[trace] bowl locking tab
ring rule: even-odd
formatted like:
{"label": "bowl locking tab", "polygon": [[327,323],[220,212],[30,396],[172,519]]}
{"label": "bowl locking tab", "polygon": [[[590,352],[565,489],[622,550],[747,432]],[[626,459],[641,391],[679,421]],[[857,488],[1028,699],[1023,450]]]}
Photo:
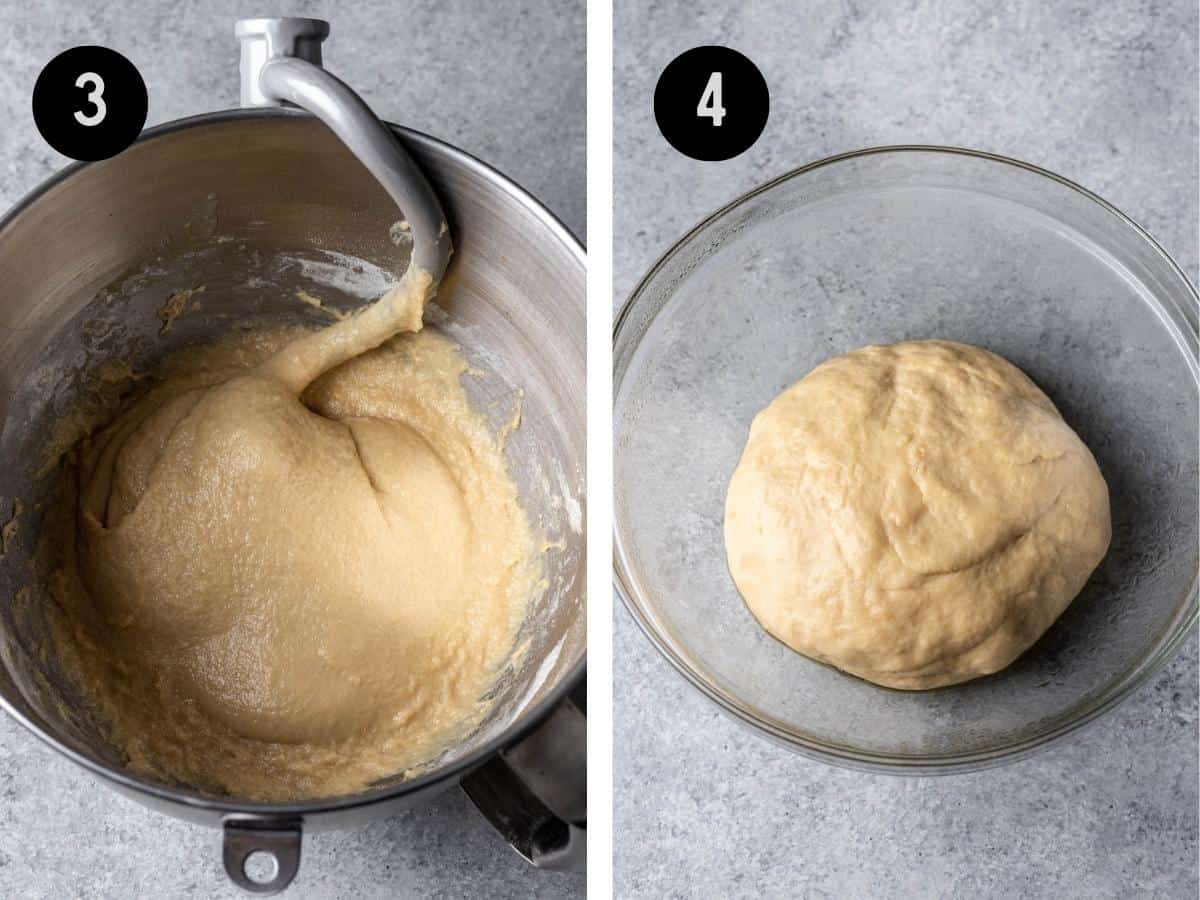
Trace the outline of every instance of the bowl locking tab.
{"label": "bowl locking tab", "polygon": [[[292,882],[299,868],[301,851],[302,831],[299,821],[262,817],[229,815],[223,822],[223,864],[228,877],[239,887],[249,892],[262,895],[275,894],[283,890]],[[255,871],[258,858],[267,865],[267,871],[260,873]]]}

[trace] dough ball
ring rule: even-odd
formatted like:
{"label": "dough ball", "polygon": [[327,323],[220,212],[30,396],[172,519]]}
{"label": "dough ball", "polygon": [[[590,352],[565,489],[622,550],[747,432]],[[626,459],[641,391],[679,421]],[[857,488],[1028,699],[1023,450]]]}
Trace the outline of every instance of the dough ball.
{"label": "dough ball", "polygon": [[1107,486],[1090,452],[1043,393],[1017,367],[981,348],[943,341],[920,341],[862,348],[827,361],[779,395],[755,420],[727,493],[724,537],[731,574],[751,612],[771,634],[801,653],[878,684],[917,691],[957,683],[1002,670],[1033,644],[1068,606],[1108,550],[1111,526]]}

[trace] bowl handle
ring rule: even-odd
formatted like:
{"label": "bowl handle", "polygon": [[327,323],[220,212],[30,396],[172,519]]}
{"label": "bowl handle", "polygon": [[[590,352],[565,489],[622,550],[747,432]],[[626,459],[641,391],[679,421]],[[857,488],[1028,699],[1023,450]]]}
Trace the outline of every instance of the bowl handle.
{"label": "bowl handle", "polygon": [[537,729],[461,780],[463,789],[479,810],[522,857],[538,868],[563,871],[583,871],[586,867],[586,735],[586,679],[582,680]]}
{"label": "bowl handle", "polygon": [[238,20],[234,31],[241,44],[241,101],[243,106],[297,106],[311,113],[325,123],[371,173],[401,209],[413,237],[412,264],[428,273],[436,287],[447,266],[451,251],[449,231],[440,202],[423,173],[397,139],[353,90],[322,68],[321,42],[329,35],[329,24],[321,20],[300,18],[261,18]]}
{"label": "bowl handle", "polygon": [[[301,851],[302,830],[299,820],[239,815],[226,816],[223,825],[223,864],[228,877],[239,887],[249,892],[261,895],[275,894],[283,890],[292,882],[299,868]],[[255,880],[246,871],[247,860],[254,854],[264,854],[274,860],[275,872],[268,880]]]}

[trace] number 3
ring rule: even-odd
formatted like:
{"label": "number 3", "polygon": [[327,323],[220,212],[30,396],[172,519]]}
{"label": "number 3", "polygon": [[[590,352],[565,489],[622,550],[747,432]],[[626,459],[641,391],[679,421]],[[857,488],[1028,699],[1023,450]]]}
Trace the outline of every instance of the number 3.
{"label": "number 3", "polygon": [[89,87],[93,89],[87,95],[87,101],[94,106],[95,112],[86,115],[81,111],[74,111],[74,118],[82,125],[89,127],[100,124],[106,118],[106,106],[102,96],[105,86],[101,77],[93,72],[85,72],[76,79],[75,84],[77,88]]}
{"label": "number 3", "polygon": [[709,117],[712,121],[713,126],[720,127],[726,111],[722,104],[722,72],[713,72],[710,76],[698,105],[696,113],[698,117]]}

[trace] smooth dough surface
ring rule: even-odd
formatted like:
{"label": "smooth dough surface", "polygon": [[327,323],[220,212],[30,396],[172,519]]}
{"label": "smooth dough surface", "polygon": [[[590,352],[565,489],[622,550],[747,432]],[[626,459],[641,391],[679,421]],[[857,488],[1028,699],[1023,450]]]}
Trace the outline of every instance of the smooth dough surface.
{"label": "smooth dough surface", "polygon": [[1003,669],[1037,640],[1073,600],[1108,549],[1111,531],[1108,489],[1091,453],[1044,394],[1016,366],[981,348],[944,341],[916,341],[859,349],[827,361],[786,390],[754,419],[744,452],[729,484],[725,514],[725,542],[730,572],[750,611],[771,634],[801,653],[878,684],[910,691],[959,683]]}
{"label": "smooth dough surface", "polygon": [[428,278],[417,276],[354,316],[317,331],[264,333],[187,353],[150,389],[78,449],[78,514],[70,518],[78,553],[55,572],[52,590],[64,615],[59,648],[134,769],[243,798],[281,800],[352,792],[435,756],[479,718],[482,698],[507,654],[540,572],[532,536],[498,443],[459,385],[466,366],[453,343],[420,329]]}

